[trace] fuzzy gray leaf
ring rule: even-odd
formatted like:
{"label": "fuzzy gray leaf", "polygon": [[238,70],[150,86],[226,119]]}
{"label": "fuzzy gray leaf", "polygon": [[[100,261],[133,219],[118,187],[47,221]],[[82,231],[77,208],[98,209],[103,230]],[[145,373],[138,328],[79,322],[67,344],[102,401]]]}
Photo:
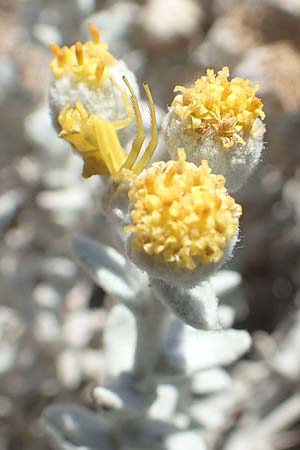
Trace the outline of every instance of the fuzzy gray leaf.
{"label": "fuzzy gray leaf", "polygon": [[182,372],[190,374],[198,371],[215,367],[229,365],[235,361],[250,348],[251,340],[249,334],[245,331],[236,330],[232,329],[216,331],[199,331],[185,325],[174,319],[167,334],[164,345],[164,354],[169,366],[176,372]]}
{"label": "fuzzy gray leaf", "polygon": [[99,417],[84,408],[73,405],[53,405],[46,409],[42,417],[42,421],[48,437],[55,449],[60,450],[113,450],[112,435],[111,431],[108,425]]}
{"label": "fuzzy gray leaf", "polygon": [[169,284],[164,281],[152,278],[151,283],[154,293],[161,302],[171,309],[174,314],[185,323],[197,329],[208,330],[219,328],[218,313],[217,308],[218,304],[218,300],[208,282],[204,282],[192,289],[176,287]]}
{"label": "fuzzy gray leaf", "polygon": [[111,296],[122,302],[131,302],[134,298],[135,292],[131,284],[129,264],[125,257],[113,248],[83,237],[74,237],[72,241],[73,250],[76,258],[79,263],[89,276]]}
{"label": "fuzzy gray leaf", "polygon": [[204,441],[199,432],[199,430],[185,430],[179,433],[175,433],[167,438],[165,442],[166,450],[181,450],[185,449],[192,450],[206,450],[207,448]]}
{"label": "fuzzy gray leaf", "polygon": [[103,333],[104,349],[105,361],[106,377],[118,377],[122,372],[132,370],[134,363],[135,350],[137,337],[136,322],[133,314],[129,309],[122,305],[118,304],[113,307],[109,312],[104,328]]}
{"label": "fuzzy gray leaf", "polygon": [[221,296],[225,295],[229,293],[241,285],[242,279],[241,275],[237,272],[230,270],[221,270],[215,274],[210,280],[211,285],[217,296]]}
{"label": "fuzzy gray leaf", "polygon": [[155,398],[155,392],[151,390],[145,394],[145,390],[141,388],[134,377],[132,377],[128,374],[123,373],[119,378],[117,382],[115,381],[109,386],[106,387],[102,386],[97,386],[93,391],[93,398],[98,407],[105,410],[106,414],[109,412],[120,417],[125,417],[128,419],[139,418],[149,407]]}

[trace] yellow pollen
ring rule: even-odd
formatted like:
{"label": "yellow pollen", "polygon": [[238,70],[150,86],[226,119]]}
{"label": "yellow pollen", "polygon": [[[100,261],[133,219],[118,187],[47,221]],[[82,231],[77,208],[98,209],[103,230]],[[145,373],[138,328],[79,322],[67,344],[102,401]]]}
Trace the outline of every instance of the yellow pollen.
{"label": "yellow pollen", "polygon": [[129,199],[134,205],[131,215],[133,224],[125,227],[125,232],[132,233],[132,244],[137,251],[156,256],[157,260],[162,263],[171,264],[176,267],[193,270],[199,265],[219,262],[223,255],[226,244],[238,231],[239,218],[242,212],[241,206],[235,203],[234,199],[228,195],[225,185],[225,177],[212,174],[206,160],[199,166],[185,161],[185,151],[181,147],[178,151],[178,161],[157,162],[137,176],[131,178],[131,187],[129,191]]}
{"label": "yellow pollen", "polygon": [[51,43],[50,48],[54,56],[57,57],[61,54],[61,50],[59,46],[58,45],[54,43],[55,44],[52,44]]}
{"label": "yellow pollen", "polygon": [[192,130],[202,135],[210,129],[214,130],[223,148],[230,148],[236,143],[245,144],[244,138],[255,132],[253,125],[255,120],[258,118],[264,119],[265,115],[263,111],[263,103],[255,94],[260,86],[252,86],[251,80],[245,80],[238,77],[228,81],[229,71],[228,67],[223,67],[223,69],[216,75],[212,69],[207,69],[207,74],[196,81],[194,87],[188,88],[181,86],[176,86],[173,92],[182,92],[176,95],[172,103],[176,115],[183,123],[183,128],[187,130]]}
{"label": "yellow pollen", "polygon": [[95,25],[93,24],[89,24],[89,30],[94,43],[96,44],[100,42],[100,35],[99,31]]}
{"label": "yellow pollen", "polygon": [[66,48],[64,47],[60,52],[58,56],[57,57],[57,63],[60,68],[61,68],[65,65],[67,58],[66,52],[65,50]]}
{"label": "yellow pollen", "polygon": [[[58,79],[68,75],[72,75],[76,83],[83,82],[92,87],[97,88],[105,78],[107,74],[106,68],[113,67],[115,64],[115,60],[108,50],[108,46],[100,41],[100,36],[96,26],[91,24],[89,27],[92,38],[92,41],[89,41],[83,44],[78,42],[70,47],[65,47],[61,50],[56,44],[52,44],[51,47],[54,57],[50,64],[50,68],[51,68],[55,78]],[[99,66],[101,70],[98,69]]]}
{"label": "yellow pollen", "polygon": [[95,75],[97,79],[101,80],[105,68],[105,64],[102,63],[104,62],[99,62],[97,65],[95,72]]}
{"label": "yellow pollen", "polygon": [[84,61],[82,45],[80,42],[77,42],[75,45],[75,52],[77,61],[79,65],[82,65]]}

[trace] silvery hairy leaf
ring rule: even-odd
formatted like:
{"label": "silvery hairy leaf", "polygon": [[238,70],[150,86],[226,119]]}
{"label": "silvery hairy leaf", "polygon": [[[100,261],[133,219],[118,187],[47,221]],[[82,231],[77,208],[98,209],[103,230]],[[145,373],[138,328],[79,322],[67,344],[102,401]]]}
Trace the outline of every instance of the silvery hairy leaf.
{"label": "silvery hairy leaf", "polygon": [[178,373],[186,373],[191,374],[201,370],[207,369],[219,366],[225,366],[234,362],[249,349],[251,342],[250,335],[245,331],[231,329],[215,331],[199,331],[183,324],[178,320],[174,320],[171,324],[165,339],[163,354],[168,368]]}
{"label": "silvery hairy leaf", "polygon": [[42,421],[48,438],[55,450],[114,450],[114,448],[111,429],[108,424],[104,422],[101,418],[94,414],[84,408],[73,405],[56,404],[47,408],[42,417]]}
{"label": "silvery hairy leaf", "polygon": [[276,352],[270,362],[273,368],[282,376],[292,381],[296,381],[299,379],[300,369],[300,363],[299,359],[300,351],[300,315],[299,311],[295,315],[293,323],[285,337],[280,343]]}
{"label": "silvery hairy leaf", "polygon": [[197,395],[206,395],[208,394],[222,391],[230,386],[231,382],[231,378],[225,370],[218,368],[212,368],[214,369],[203,370],[195,374],[192,379],[191,388],[193,393]]}
{"label": "silvery hairy leaf", "polygon": [[3,231],[8,226],[15,216],[20,208],[25,204],[27,197],[28,199],[28,194],[22,189],[13,189],[1,194],[0,199],[0,231]]}
{"label": "silvery hairy leaf", "polygon": [[[128,305],[136,302],[136,296],[140,294],[139,287],[145,283],[146,277],[131,264],[126,259],[123,255],[113,248],[84,237],[74,237],[72,241],[73,250],[76,258],[79,263],[89,276],[110,295],[117,300]],[[140,295],[138,301],[142,301]]]}
{"label": "silvery hairy leaf", "polygon": [[149,389],[145,390],[144,386],[137,382],[137,380],[129,374],[124,373],[117,379],[112,382],[107,386],[97,386],[93,391],[92,396],[100,410],[104,410],[106,413],[109,412],[120,417],[124,417],[134,419],[140,418],[146,411],[155,399],[155,389]]}
{"label": "silvery hairy leaf", "polygon": [[122,450],[186,450],[205,450],[204,442],[199,430],[187,429],[184,427],[175,425],[163,420],[155,420],[147,418],[138,422],[137,423],[133,430],[124,430]]}
{"label": "silvery hairy leaf", "polygon": [[225,295],[229,293],[238,287],[239,287],[242,281],[241,275],[237,272],[230,270],[221,270],[210,278],[210,282],[214,291],[217,296],[221,296]]}
{"label": "silvery hairy leaf", "polygon": [[165,444],[166,450],[181,450],[185,449],[192,450],[206,450],[207,448],[205,443],[198,430],[187,430],[189,431],[184,431],[177,433],[175,433],[167,438]]}
{"label": "silvery hairy leaf", "polygon": [[190,289],[171,285],[164,281],[152,278],[151,283],[155,296],[164,304],[171,309],[174,314],[185,323],[196,329],[210,330],[219,328],[218,311],[218,300],[211,287],[208,282],[204,282],[194,288]]}
{"label": "silvery hairy leaf", "polygon": [[117,304],[109,311],[107,319],[104,325],[103,336],[105,364],[105,369],[106,377],[117,377],[122,371],[129,371],[133,368],[137,335],[136,324],[134,316],[130,310],[121,304]]}
{"label": "silvery hairy leaf", "polygon": [[157,397],[149,409],[148,413],[150,418],[161,420],[171,420],[175,414],[179,395],[178,388],[170,384],[159,384],[156,389],[157,393]]}

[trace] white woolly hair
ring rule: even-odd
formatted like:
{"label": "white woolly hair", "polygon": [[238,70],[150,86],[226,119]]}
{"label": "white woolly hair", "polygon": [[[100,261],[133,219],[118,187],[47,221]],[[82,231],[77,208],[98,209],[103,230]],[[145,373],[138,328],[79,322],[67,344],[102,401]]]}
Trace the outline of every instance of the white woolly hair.
{"label": "white woolly hair", "polygon": [[[80,101],[89,114],[94,114],[106,120],[113,121],[119,120],[126,117],[126,113],[120,89],[124,91],[130,97],[128,90],[122,78],[124,74],[132,86],[135,93],[139,98],[139,92],[137,83],[134,75],[127,67],[123,61],[117,61],[116,67],[109,68],[109,73],[121,89],[116,88],[116,84],[107,76],[100,89],[92,89],[84,82],[77,83],[74,78],[73,74],[69,74],[59,79],[53,79],[49,91],[49,102],[53,125],[59,133],[60,127],[57,121],[60,111],[68,104],[72,105]],[[135,133],[135,125],[134,118],[132,124],[126,128],[117,132],[123,147],[132,139]]]}
{"label": "white woolly hair", "polygon": [[264,147],[263,136],[266,128],[260,119],[256,119],[253,126],[256,131],[255,134],[250,134],[248,137],[242,136],[246,142],[245,146],[239,143],[234,144],[231,148],[227,149],[222,148],[216,137],[216,131],[212,129],[209,130],[201,136],[193,130],[184,130],[180,119],[176,116],[173,108],[171,108],[165,118],[163,125],[163,133],[167,149],[172,159],[177,159],[177,149],[184,146],[187,161],[200,165],[202,160],[207,160],[210,167],[213,173],[223,175],[226,179],[226,187],[229,192],[234,192],[241,188],[259,161]]}
{"label": "white woolly hair", "polygon": [[127,254],[131,261],[140,269],[148,274],[151,278],[165,281],[171,285],[179,287],[192,288],[204,281],[208,279],[218,271],[225,262],[232,257],[233,250],[238,240],[238,234],[229,240],[226,246],[223,250],[224,252],[222,257],[218,263],[201,264],[193,270],[177,267],[172,263],[166,263],[162,262],[160,257],[156,255],[149,255],[144,252],[140,252],[135,250],[132,245],[132,234],[130,234],[127,240]]}

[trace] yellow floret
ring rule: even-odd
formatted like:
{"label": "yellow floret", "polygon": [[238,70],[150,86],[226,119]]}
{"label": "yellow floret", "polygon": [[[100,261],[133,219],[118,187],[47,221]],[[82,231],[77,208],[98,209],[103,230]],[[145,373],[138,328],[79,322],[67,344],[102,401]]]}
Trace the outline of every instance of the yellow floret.
{"label": "yellow floret", "polygon": [[133,247],[140,252],[144,252],[149,255],[156,255],[162,262],[174,264],[178,268],[194,269],[200,264],[218,263],[223,255],[223,249],[231,238],[237,234],[239,218],[242,211],[240,205],[236,204],[233,198],[228,195],[225,186],[225,177],[212,174],[206,160],[198,167],[192,163],[186,162],[184,149],[178,149],[178,161],[159,162],[146,169],[137,177],[132,176],[129,197],[134,206],[131,216],[133,224],[125,228],[125,232],[133,234],[132,241]]}
{"label": "yellow floret", "polygon": [[62,78],[64,76],[72,73],[76,82],[84,82],[92,87],[98,87],[106,77],[108,68],[115,65],[115,60],[112,55],[108,52],[108,46],[100,41],[100,36],[98,30],[94,25],[90,25],[90,30],[93,40],[82,44],[79,42],[72,46],[60,48],[54,43],[51,47],[55,57],[50,64],[53,73],[56,79]]}
{"label": "yellow floret", "polygon": [[264,119],[265,115],[263,111],[263,103],[255,94],[259,86],[253,87],[250,80],[244,80],[240,78],[234,78],[230,81],[228,80],[229,74],[229,68],[225,67],[216,75],[212,69],[207,69],[207,75],[202,77],[196,81],[194,87],[190,88],[186,88],[181,86],[176,86],[173,92],[182,92],[175,97],[172,103],[176,116],[182,120],[184,129],[192,129],[201,135],[205,133],[208,129],[213,128],[219,138],[221,143],[224,148],[230,148],[237,142],[245,144],[243,137],[255,132],[253,125],[255,120],[258,118]]}

